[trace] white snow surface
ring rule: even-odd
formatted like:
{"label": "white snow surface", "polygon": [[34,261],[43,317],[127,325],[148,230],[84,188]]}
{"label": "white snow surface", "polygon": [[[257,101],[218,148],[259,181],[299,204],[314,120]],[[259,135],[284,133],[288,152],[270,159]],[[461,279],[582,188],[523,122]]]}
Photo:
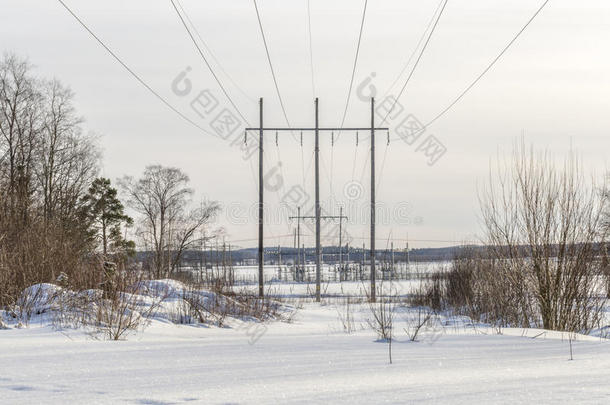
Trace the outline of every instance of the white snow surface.
{"label": "white snow surface", "polygon": [[[403,329],[414,312],[397,312],[392,350],[393,364],[388,364],[388,342],[380,342],[365,320],[371,318],[368,304],[352,304],[355,332],[346,333],[340,318],[345,318],[347,310],[339,300],[328,299],[321,304],[304,302],[291,323],[276,321],[263,324],[232,319],[222,328],[207,325],[176,325],[161,317],[153,319],[149,327],[121,341],[98,340],[81,330],[56,330],[42,318],[32,321],[28,327],[0,330],[0,404],[119,404],[230,404],[337,403],[362,404],[385,403],[431,403],[464,404],[493,403],[606,403],[610,397],[610,341],[599,337],[577,335],[572,344],[574,360],[570,360],[570,347],[567,334],[533,329],[503,329],[500,333],[484,325],[473,325],[468,318],[441,318],[438,328],[422,330],[419,342],[410,342]],[[148,291],[162,291],[170,299],[180,299],[181,284],[165,281],[147,283]],[[55,291],[45,284],[44,290]]]}

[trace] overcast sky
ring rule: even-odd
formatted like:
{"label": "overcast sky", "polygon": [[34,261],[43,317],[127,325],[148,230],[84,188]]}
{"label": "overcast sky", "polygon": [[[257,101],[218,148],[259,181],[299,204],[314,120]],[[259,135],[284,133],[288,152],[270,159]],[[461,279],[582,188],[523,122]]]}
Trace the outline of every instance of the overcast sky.
{"label": "overcast sky", "polygon": [[[606,1],[552,0],[488,74],[467,95],[411,145],[399,139],[387,145],[385,133],[377,134],[378,201],[383,207],[377,234],[382,248],[390,235],[400,246],[408,236],[414,247],[449,245],[479,237],[477,186],[486,180],[491,160],[510,151],[523,132],[525,141],[561,156],[573,145],[589,171],[601,179],[608,166],[610,112],[610,4]],[[198,198],[216,199],[226,207],[218,221],[241,247],[256,245],[257,157],[243,159],[241,128],[226,140],[206,134],[181,119],[142,87],[54,0],[2,0],[0,11],[0,48],[30,59],[40,77],[56,77],[75,91],[77,111],[86,119],[85,128],[99,134],[104,153],[103,174],[114,181],[125,174],[138,176],[146,165],[155,163],[180,167],[189,175]],[[339,126],[346,102],[362,14],[363,1],[310,0],[313,61],[309,49],[307,1],[258,0],[269,50],[291,126],[313,126],[313,97],[320,97],[320,126]],[[92,30],[156,91],[208,132],[214,116],[229,104],[188,37],[169,0],[137,1],[65,1]],[[410,114],[425,123],[451,102],[493,59],[539,7],[542,1],[449,0],[426,52],[399,102],[405,109],[397,119],[388,121],[395,139],[398,122]],[[203,50],[242,114],[252,126],[258,125],[258,97],[265,99],[265,124],[285,127],[285,120],[275,91],[252,0],[182,1],[182,5],[209,49]],[[439,4],[435,1],[369,0],[356,73],[345,126],[370,126],[370,106],[366,98],[374,88],[379,104],[385,94],[398,95],[414,60],[395,84]],[[369,140],[365,134],[345,133],[331,147],[331,134],[321,135],[321,197],[325,211],[338,215],[341,204],[350,218],[346,229],[358,246],[368,234]],[[278,212],[279,202],[292,189],[303,188],[311,197],[306,207],[313,203],[313,135],[305,132],[303,145],[288,134],[280,134],[277,148],[274,133],[266,134],[267,202],[272,224],[268,228],[266,245],[292,245],[293,224],[284,217],[296,213],[295,207]],[[192,109],[191,102],[206,89],[218,100],[218,108],[203,118]],[[447,150],[433,165],[419,147],[432,134]],[[172,90],[172,81],[188,67],[191,92],[182,96]],[[306,230],[305,244],[313,246],[310,230]],[[284,185],[275,187],[280,175]],[[326,237],[325,244],[337,242]]]}

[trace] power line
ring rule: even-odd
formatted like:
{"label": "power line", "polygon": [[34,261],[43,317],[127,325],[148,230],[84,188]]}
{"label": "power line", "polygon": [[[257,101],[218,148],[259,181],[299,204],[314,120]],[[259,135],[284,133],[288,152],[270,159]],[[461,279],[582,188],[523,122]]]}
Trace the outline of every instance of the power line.
{"label": "power line", "polygon": [[[356,51],[353,64],[352,71],[349,88],[346,99],[346,103],[342,118],[340,127],[343,128],[351,96],[357,63],[359,55],[359,52],[365,19],[368,0],[365,0],[363,10]],[[352,177],[351,181],[353,184],[355,165],[355,157],[352,163]],[[331,157],[335,157],[332,154],[334,154],[334,150],[331,150]],[[340,137],[341,131],[339,131],[338,138]],[[356,147],[355,155],[357,155],[357,149]]]}
{"label": "power line", "polygon": [[[284,174],[283,167],[281,164],[282,160],[281,154],[281,150],[279,146],[279,144],[276,144],[276,147],[275,147],[277,159],[280,166],[280,173],[283,179],[284,178],[285,178]],[[282,182],[281,187],[282,194],[283,196],[285,190],[285,186],[284,182]],[[278,201],[281,201],[280,195],[276,194],[278,198]],[[277,131],[276,134],[276,142],[278,141],[277,135]]]}
{"label": "power line", "polygon": [[222,65],[219,59],[215,55],[211,48],[206,42],[203,38],[196,26],[191,19],[188,13],[179,0],[175,0],[182,13],[193,30],[195,34],[209,55],[216,63],[221,72],[222,72],[236,89],[246,98],[253,103],[257,103],[257,100],[255,100],[245,91],[238,84]]}
{"label": "power line", "polygon": [[178,110],[173,106],[150,86],[111,50],[67,5],[61,0],[57,0],[76,20],[108,53],[144,87],[167,107],[188,123],[200,130],[209,135],[213,135]]}
{"label": "power line", "polygon": [[185,20],[182,15],[178,9],[174,0],[170,0],[171,3],[187,33],[210,72],[221,89],[223,93],[233,107],[244,121],[250,126],[249,122],[247,120],[243,115],[227,92],[223,85],[212,68],[197,42],[194,37]]}
{"label": "power line", "polygon": [[422,33],[416,45],[400,72],[397,76],[384,95],[385,96],[390,91],[391,91],[403,75],[406,70],[410,64],[417,51],[426,37],[426,34],[430,29],[435,20],[435,17],[442,6],[445,0],[441,0],[434,11],[425,29]]}
{"label": "power line", "polygon": [[[447,4],[448,0],[444,0],[434,22],[418,56],[407,78],[398,95],[395,99],[393,104],[386,114],[381,124],[383,125],[394,108],[400,98],[403,94],[419,63],[429,43]],[[380,185],[386,161],[388,149],[388,145],[387,144],[384,152],[383,159],[379,175],[378,187]],[[389,142],[389,132],[388,134],[388,144]]]}
{"label": "power line", "polygon": [[[310,66],[311,82],[312,92],[312,96],[315,100],[316,94],[314,73],[313,54],[313,46],[311,26],[311,19],[310,0],[307,0],[307,22],[308,42],[309,48]],[[301,158],[301,163],[303,187],[305,190],[305,185],[306,181],[304,157],[303,144],[303,135],[302,130],[300,134]],[[312,154],[312,160],[313,158],[313,152]]]}
{"label": "power line", "polygon": [[290,127],[289,121],[287,115],[281,94],[279,88],[277,80],[271,59],[264,32],[261,19],[256,0],[253,0],[254,5],[260,30],[267,57],[275,87],[276,91],[285,120],[288,126]]}
{"label": "power line", "polygon": [[376,189],[377,187],[377,193],[379,193],[381,183],[382,175],[384,170],[388,152],[389,146],[390,145],[386,144],[379,173],[379,178],[377,182]]}
{"label": "power line", "polygon": [[[393,241],[410,242],[427,242],[450,243],[458,243],[462,244],[466,243],[473,244],[477,244],[481,242],[470,240],[450,240],[428,239],[412,239],[396,238],[392,238]],[[368,237],[349,236],[353,239],[364,240],[368,240]],[[376,238],[376,240],[381,241],[386,241],[386,238]]]}
{"label": "power line", "polygon": [[435,21],[425,42],[405,82],[394,102],[391,108],[389,109],[380,125],[383,125],[387,118],[392,111],[405,90],[407,85],[410,80],[420,61],[425,51],[436,28],[446,6],[448,0],[445,0],[441,9],[437,16]]}
{"label": "power line", "polygon": [[351,96],[357,63],[359,55],[359,52],[365,19],[368,0],[365,0],[364,3],[360,28],[356,50],[349,87],[347,96],[346,103],[342,118],[340,127],[343,128]]}
{"label": "power line", "polygon": [[313,164],[315,152],[313,150],[311,153],[311,158],[310,156],[309,162],[306,169],[305,170],[306,175],[305,178],[305,182],[307,182],[310,171]]}
{"label": "power line", "polygon": [[362,169],[361,174],[359,181],[359,185],[360,183],[362,185],[364,182],[364,177],[366,173],[366,171],[368,167],[370,156],[371,155],[367,153],[365,157],[365,161]]}
{"label": "power line", "polygon": [[455,104],[459,102],[464,95],[478,83],[478,82],[493,66],[503,55],[526,29],[542,10],[547,4],[550,0],[545,0],[543,3],[526,23],[517,33],[512,39],[492,61],[475,79],[475,80],[460,93],[459,96],[424,126],[427,127],[433,123],[441,117],[452,108]]}
{"label": "power line", "polygon": [[[270,68],[272,76],[276,91],[285,120],[288,127],[291,127],[288,118],[277,80],[271,59],[261,19],[256,0],[253,0],[254,5],[261,34],[267,58]],[[281,163],[281,157],[279,147],[276,147],[276,152],[279,160]],[[280,173],[283,178],[285,178],[283,168],[280,164]],[[281,187],[283,192],[285,188],[284,184],[282,183]],[[280,200],[280,196],[278,194],[278,201]],[[291,130],[292,135],[294,139],[294,135]]]}
{"label": "power line", "polygon": [[[307,16],[308,38],[309,45],[310,67],[311,78],[312,94],[312,99],[313,97],[315,100],[316,94],[313,58],[313,46],[311,26],[311,19],[310,0],[307,0]],[[306,184],[305,165],[304,161],[303,140],[303,136],[302,131],[300,135],[301,155],[301,167],[302,171],[303,189],[305,189]],[[312,154],[312,160],[313,158],[313,152]]]}
{"label": "power line", "polygon": [[[410,239],[398,238],[391,238],[392,241],[405,242],[429,242],[440,243],[455,243],[462,244],[467,243],[472,244],[476,244],[481,243],[477,241],[467,240],[450,240],[428,239]],[[268,239],[287,238],[295,236],[291,233],[292,234],[284,234],[269,236],[264,237],[264,239]],[[235,243],[257,241],[259,238],[251,238],[247,239],[231,240],[226,243]],[[350,236],[351,239],[364,240],[368,240],[368,237],[359,237],[351,235]],[[302,232],[300,236],[312,236],[312,233],[306,233]],[[387,241],[387,238],[378,238],[375,240],[382,241]]]}
{"label": "power line", "polygon": [[[284,238],[291,237],[294,235],[292,234],[282,234],[280,235],[267,236],[263,238],[265,239],[271,239]],[[249,239],[232,240],[228,242],[230,243],[247,242],[253,241],[257,241],[259,239],[257,238],[251,238]]]}
{"label": "power line", "polygon": [[[368,1],[369,0],[365,0],[364,3],[361,22],[357,44],[356,51],[353,64],[350,82],[346,99],[345,107],[341,121],[340,128],[343,128],[345,121],[350,102],[358,59],[362,36],[365,20]],[[331,150],[331,165],[330,169],[331,173],[331,179],[334,166],[334,146]],[[334,196],[332,184],[332,180],[331,182],[330,187],[332,197]],[[337,142],[341,134],[341,130],[338,131]],[[334,145],[334,139],[333,141],[333,147]],[[352,163],[355,165],[355,162]]]}
{"label": "power line", "polygon": [[312,91],[312,95],[315,99],[316,93],[314,75],[313,52],[311,25],[311,23],[310,0],[307,0],[307,8],[308,30],[309,43],[310,63],[311,79]]}
{"label": "power line", "polygon": [[[326,164],[323,155],[320,155],[320,164],[323,169],[327,179],[329,183],[333,183],[332,182],[327,165]],[[331,195],[332,197],[332,194]]]}

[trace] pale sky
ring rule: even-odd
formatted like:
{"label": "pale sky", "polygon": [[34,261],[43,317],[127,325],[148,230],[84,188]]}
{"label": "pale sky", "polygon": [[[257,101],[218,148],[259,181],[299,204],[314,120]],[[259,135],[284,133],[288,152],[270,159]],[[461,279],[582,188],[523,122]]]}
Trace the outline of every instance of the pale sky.
{"label": "pale sky", "polygon": [[[588,170],[600,179],[608,167],[607,152],[610,146],[610,4],[606,1],[551,0],[520,38],[472,90],[442,118],[432,124],[413,146],[395,139],[387,147],[385,133],[377,134],[378,201],[384,211],[377,232],[379,249],[390,236],[400,246],[408,236],[412,247],[437,247],[475,239],[481,234],[478,218],[477,186],[485,182],[492,159],[509,152],[523,131],[525,142],[562,156],[573,145]],[[0,15],[0,49],[27,57],[41,77],[56,77],[75,91],[77,111],[85,118],[85,129],[99,134],[104,153],[103,174],[114,181],[125,174],[138,176],[147,164],[178,166],[188,174],[198,197],[219,200],[225,208],[218,221],[239,246],[250,247],[256,245],[257,155],[244,161],[238,144],[205,134],[188,124],[156,99],[107,54],[56,0],[2,0]],[[259,0],[259,8],[279,87],[291,126],[313,126],[313,96],[320,97],[320,126],[339,126],[346,101],[364,2],[310,0],[314,94],[307,24],[307,1]],[[189,103],[206,89],[218,100],[218,110],[230,106],[191,42],[169,0],[91,2],[65,0],[90,28],[154,89],[196,123],[209,130],[210,119],[198,116]],[[406,111],[425,123],[449,104],[490,62],[530,18],[543,1],[449,0],[431,41],[400,101]],[[210,1],[181,0],[183,6],[215,58],[204,52],[241,112],[253,126],[258,126],[258,97],[265,98],[265,125],[285,126],[266,56],[252,0]],[[369,0],[353,89],[345,126],[370,126],[370,107],[366,98],[358,96],[358,85],[371,76],[380,103],[385,93],[397,95],[405,80],[406,74],[389,90],[409,58],[439,3],[435,1]],[[350,218],[345,228],[357,246],[368,238],[369,134],[360,133],[357,147],[354,134],[344,133],[331,148],[331,134],[321,136],[321,195],[324,211],[338,215],[341,204]],[[292,186],[305,188],[313,203],[313,134],[305,133],[303,147],[287,133],[281,134],[276,148],[274,133],[267,133],[265,172],[271,171],[281,161],[283,188],[266,193],[270,223],[265,244],[291,246],[294,224],[285,217],[296,212],[295,206],[279,211],[279,201]],[[418,145],[432,133],[447,151],[432,167]],[[192,91],[183,97],[172,91],[172,80],[188,66]],[[362,182],[362,194],[351,200],[344,191],[353,181]],[[304,230],[306,246],[314,246],[310,230]],[[394,134],[399,119],[389,125]],[[338,241],[326,238],[325,245]],[[240,129],[233,137],[244,136]]]}

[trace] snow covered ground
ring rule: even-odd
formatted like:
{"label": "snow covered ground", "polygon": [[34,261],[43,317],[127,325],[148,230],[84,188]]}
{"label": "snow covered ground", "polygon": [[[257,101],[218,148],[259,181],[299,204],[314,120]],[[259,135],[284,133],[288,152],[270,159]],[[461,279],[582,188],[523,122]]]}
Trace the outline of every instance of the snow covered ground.
{"label": "snow covered ground", "polygon": [[[501,335],[485,325],[473,325],[465,318],[443,318],[434,326],[423,329],[418,342],[409,341],[403,328],[408,328],[413,311],[397,313],[392,351],[393,365],[388,362],[388,343],[378,341],[366,320],[371,318],[369,304],[352,304],[350,311],[338,301],[329,300],[322,304],[304,302],[291,323],[278,321],[263,324],[229,319],[227,327],[176,325],[160,317],[153,320],[149,327],[121,341],[96,340],[82,330],[57,331],[43,322],[33,321],[28,328],[0,330],[0,404],[107,403],[158,404],[201,403],[209,404],[346,403],[535,403],[604,403],[610,396],[610,341],[597,337],[578,335],[572,344],[574,361],[570,361],[570,345],[565,334],[537,330],[503,329]],[[351,313],[354,332],[346,334],[343,321]]]}

